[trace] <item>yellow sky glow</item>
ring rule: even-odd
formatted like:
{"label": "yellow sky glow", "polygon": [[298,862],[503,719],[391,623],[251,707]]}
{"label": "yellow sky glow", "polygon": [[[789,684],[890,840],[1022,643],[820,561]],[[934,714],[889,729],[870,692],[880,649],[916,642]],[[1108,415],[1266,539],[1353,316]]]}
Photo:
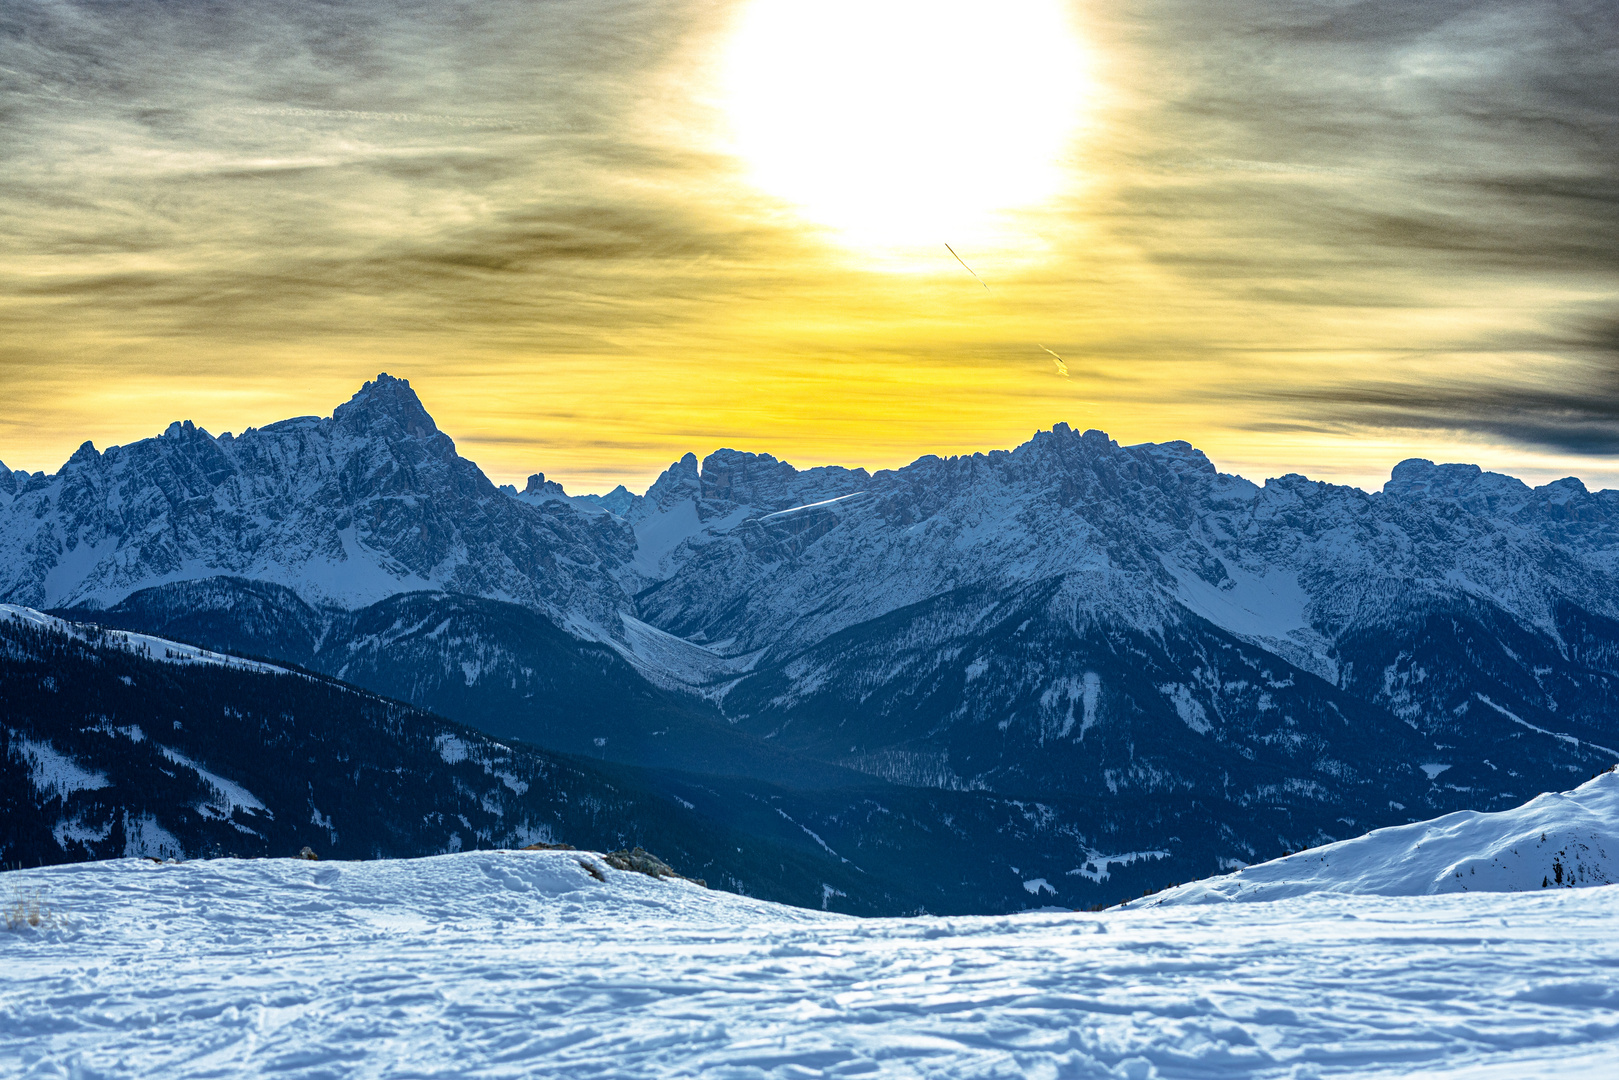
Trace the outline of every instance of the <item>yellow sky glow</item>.
{"label": "yellow sky glow", "polygon": [[1523,97],[1551,84],[1528,48],[1551,14],[1527,4],[1517,21],[1467,12],[1387,40],[1272,6],[888,0],[676,0],[489,0],[473,9],[358,3],[338,26],[296,6],[268,21],[225,13],[200,37],[180,12],[105,6],[34,31],[9,84],[0,208],[0,457],[9,467],[54,470],[86,437],[102,447],[147,436],[184,417],[217,432],[330,410],[379,370],[410,379],[443,429],[498,482],[541,471],[575,491],[641,488],[681,453],[733,446],[808,464],[896,466],[920,456],[1010,447],[1060,420],[1129,442],[1185,439],[1253,479],[1290,472],[1376,487],[1404,456],[1471,461],[1539,481],[1575,473],[1594,486],[1619,486],[1613,228],[1581,186],[1607,181],[1575,123],[1515,130],[1492,115],[1589,116],[1590,104]]}

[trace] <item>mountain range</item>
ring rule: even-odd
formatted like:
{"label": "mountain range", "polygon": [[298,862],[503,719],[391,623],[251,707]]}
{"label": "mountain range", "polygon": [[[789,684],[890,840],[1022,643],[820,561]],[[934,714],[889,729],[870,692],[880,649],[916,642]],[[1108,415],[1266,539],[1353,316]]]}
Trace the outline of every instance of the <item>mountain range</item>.
{"label": "mountain range", "polygon": [[[55,475],[0,470],[0,601],[294,667],[425,709],[484,733],[711,791],[713,821],[752,822],[751,807],[774,806],[802,848],[861,869],[794,900],[882,910],[980,910],[1100,902],[1441,813],[1503,809],[1582,780],[1619,758],[1619,495],[1566,479],[1537,488],[1472,466],[1403,461],[1377,493],[1285,475],[1260,485],[1219,471],[1188,443],[1126,445],[1060,424],[1010,451],[920,460],[896,470],[796,468],[769,455],[726,450],[674,462],[645,492],[573,497],[537,473],[523,490],[497,486],[455,450],[405,381],[381,375],[332,413],[216,437],[185,422],[129,447],[82,447]],[[860,901],[861,875],[885,882]]]}

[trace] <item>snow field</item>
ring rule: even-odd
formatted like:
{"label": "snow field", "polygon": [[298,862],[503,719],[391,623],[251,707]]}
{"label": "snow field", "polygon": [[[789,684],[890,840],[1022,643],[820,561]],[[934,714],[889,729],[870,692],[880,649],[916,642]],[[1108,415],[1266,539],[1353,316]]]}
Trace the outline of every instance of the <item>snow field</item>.
{"label": "snow field", "polygon": [[703,1077],[733,1078],[872,1077],[1524,1077],[1609,1075],[1619,1043],[1619,887],[1404,898],[1320,895],[1284,901],[1081,914],[865,920],[795,909],[612,870],[587,853],[473,852],[415,860],[354,863],[222,860],[167,865],[132,859],[0,874],[0,892],[38,894],[72,922],[66,930],[0,933],[0,1077]]}

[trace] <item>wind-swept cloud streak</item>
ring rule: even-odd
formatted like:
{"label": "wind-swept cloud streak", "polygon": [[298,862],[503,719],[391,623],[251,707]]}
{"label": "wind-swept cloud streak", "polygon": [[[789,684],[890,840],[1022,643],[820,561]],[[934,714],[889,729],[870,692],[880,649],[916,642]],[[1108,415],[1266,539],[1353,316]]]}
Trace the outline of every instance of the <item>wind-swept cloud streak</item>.
{"label": "wind-swept cloud streak", "polygon": [[1572,355],[1578,358],[1550,377],[1540,368],[1532,382],[1477,378],[1461,371],[1449,380],[1416,385],[1391,380],[1382,384],[1369,379],[1344,384],[1294,388],[1285,392],[1301,406],[1301,416],[1330,423],[1347,421],[1368,427],[1415,430],[1429,429],[1487,433],[1502,440],[1572,455],[1619,456],[1619,321],[1594,327],[1582,340],[1548,342],[1542,355]]}

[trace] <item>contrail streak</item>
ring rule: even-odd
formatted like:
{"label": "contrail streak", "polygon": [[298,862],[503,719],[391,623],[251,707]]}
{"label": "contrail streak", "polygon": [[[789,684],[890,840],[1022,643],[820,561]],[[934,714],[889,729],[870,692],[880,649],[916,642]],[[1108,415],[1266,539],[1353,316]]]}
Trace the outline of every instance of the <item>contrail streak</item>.
{"label": "contrail streak", "polygon": [[961,258],[947,242],[944,246],[952,255],[967,271],[971,275],[985,288],[986,292],[989,290],[987,285]]}
{"label": "contrail streak", "polygon": [[1069,369],[1061,356],[1043,345],[1036,343],[1040,348],[1054,358],[1058,373],[1064,377],[1069,377]]}
{"label": "contrail streak", "polygon": [[[1066,363],[1060,355],[1042,344],[1036,343],[1038,347],[1049,354],[1055,362],[1057,373],[1064,378],[1070,377],[1070,372]],[[943,244],[949,252],[964,269],[989,292],[989,287],[949,244]]]}

